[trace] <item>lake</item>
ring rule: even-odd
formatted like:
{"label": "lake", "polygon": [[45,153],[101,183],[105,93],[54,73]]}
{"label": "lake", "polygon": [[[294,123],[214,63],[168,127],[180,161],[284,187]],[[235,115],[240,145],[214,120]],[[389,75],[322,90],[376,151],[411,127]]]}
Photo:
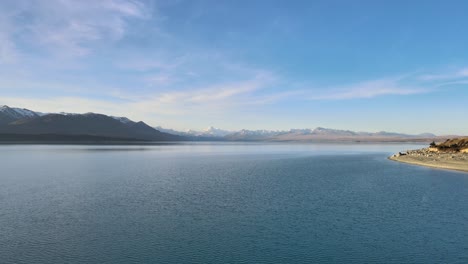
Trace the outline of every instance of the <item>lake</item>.
{"label": "lake", "polygon": [[0,145],[0,263],[468,263],[468,174],[408,165],[387,160],[392,153],[422,146],[406,144],[300,144],[189,143],[185,144],[100,146],[96,145]]}

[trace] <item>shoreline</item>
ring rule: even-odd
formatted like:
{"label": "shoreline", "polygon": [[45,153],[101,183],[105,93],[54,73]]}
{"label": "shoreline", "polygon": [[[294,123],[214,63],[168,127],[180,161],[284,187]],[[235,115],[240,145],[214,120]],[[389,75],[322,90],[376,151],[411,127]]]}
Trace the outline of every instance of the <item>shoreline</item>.
{"label": "shoreline", "polygon": [[441,152],[437,152],[427,148],[425,149],[411,150],[406,152],[393,155],[387,158],[390,160],[409,164],[422,166],[439,169],[450,170],[458,171],[468,173],[468,153]]}

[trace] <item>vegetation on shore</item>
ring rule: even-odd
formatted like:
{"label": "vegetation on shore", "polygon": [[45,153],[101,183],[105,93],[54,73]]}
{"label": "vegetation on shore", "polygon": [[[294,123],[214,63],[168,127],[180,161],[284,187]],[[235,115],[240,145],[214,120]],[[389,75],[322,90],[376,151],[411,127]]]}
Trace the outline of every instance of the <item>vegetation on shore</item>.
{"label": "vegetation on shore", "polygon": [[429,145],[431,149],[443,152],[468,152],[468,137],[462,137],[464,138],[460,138],[448,139],[444,142],[437,144],[434,142]]}

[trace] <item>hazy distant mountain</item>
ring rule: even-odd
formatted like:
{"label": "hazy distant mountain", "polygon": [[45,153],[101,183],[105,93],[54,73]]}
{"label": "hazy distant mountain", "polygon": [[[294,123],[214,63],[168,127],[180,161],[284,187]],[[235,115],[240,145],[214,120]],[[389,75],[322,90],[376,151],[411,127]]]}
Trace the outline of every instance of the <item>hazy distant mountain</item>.
{"label": "hazy distant mountain", "polygon": [[226,135],[224,138],[228,140],[240,141],[244,140],[248,141],[267,140],[271,139],[273,137],[281,134],[286,132],[279,131],[261,130],[246,130],[245,129]]}
{"label": "hazy distant mountain", "polygon": [[232,133],[232,131],[225,130],[216,128],[212,126],[210,126],[210,127],[200,132],[193,131],[194,134],[198,136],[210,136],[219,137],[223,137],[227,135]]}
{"label": "hazy distant mountain", "polygon": [[429,133],[423,133],[415,135],[415,137],[424,137],[426,138],[437,137],[435,134]]}
{"label": "hazy distant mountain", "polygon": [[314,129],[292,129],[283,131],[261,130],[249,130],[231,131],[210,127],[202,131],[189,130],[184,132],[160,127],[153,128],[141,121],[135,122],[125,117],[117,117],[94,113],[78,114],[71,113],[45,114],[25,109],[0,106],[0,134],[7,135],[11,138],[15,135],[47,135],[33,138],[50,138],[54,135],[61,138],[70,138],[70,136],[89,139],[90,137],[141,140],[164,141],[193,140],[202,140],[209,141],[213,140],[236,141],[407,141],[439,139],[436,135],[428,133],[413,135],[382,131],[374,133],[370,132],[358,132],[318,127]]}
{"label": "hazy distant mountain", "polygon": [[0,133],[5,134],[40,135],[54,134],[55,135],[79,135],[94,136],[106,138],[124,138],[138,140],[169,141],[184,140],[185,138],[179,136],[161,132],[149,126],[143,122],[135,122],[123,117],[113,117],[100,114],[91,113],[81,114],[69,114],[65,113],[59,114],[39,114],[33,111],[25,109],[12,108],[4,106],[0,112],[1,116]]}
{"label": "hazy distant mountain", "polygon": [[370,133],[372,132],[356,132],[348,130],[340,130],[318,127],[314,129],[292,129],[288,131],[277,131],[259,130],[255,131],[243,130],[225,136],[225,139],[229,140],[246,141],[385,141],[419,139],[428,139],[435,138],[436,136],[428,133],[419,135],[410,135],[398,133],[384,132]]}
{"label": "hazy distant mountain", "polygon": [[160,126],[154,128],[156,129],[163,132],[170,133],[176,135],[186,136],[199,137],[215,137],[220,138],[230,134],[235,133],[232,131],[224,130],[216,128],[211,126],[208,128],[202,131],[191,130],[183,131],[179,131],[171,129],[164,128]]}
{"label": "hazy distant mountain", "polygon": [[192,139],[214,140],[237,141],[376,141],[404,141],[421,140],[428,141],[432,139],[437,139],[436,135],[429,133],[414,135],[384,131],[378,132],[357,132],[349,130],[342,130],[319,127],[312,129],[305,129],[275,130],[248,130],[244,129],[239,131],[229,131],[211,127],[203,131],[198,131],[190,130],[183,132],[170,129],[165,129],[161,127],[156,127],[158,130],[172,134],[190,137]]}

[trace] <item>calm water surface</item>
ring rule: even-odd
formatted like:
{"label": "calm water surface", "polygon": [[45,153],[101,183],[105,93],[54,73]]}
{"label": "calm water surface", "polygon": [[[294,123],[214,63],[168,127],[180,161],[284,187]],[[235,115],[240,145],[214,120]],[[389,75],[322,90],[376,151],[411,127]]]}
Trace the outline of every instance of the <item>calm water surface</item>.
{"label": "calm water surface", "polygon": [[468,174],[407,165],[385,159],[393,152],[420,147],[416,145],[396,145],[256,144],[183,144],[154,146],[70,146],[0,145],[0,263],[468,263]]}

